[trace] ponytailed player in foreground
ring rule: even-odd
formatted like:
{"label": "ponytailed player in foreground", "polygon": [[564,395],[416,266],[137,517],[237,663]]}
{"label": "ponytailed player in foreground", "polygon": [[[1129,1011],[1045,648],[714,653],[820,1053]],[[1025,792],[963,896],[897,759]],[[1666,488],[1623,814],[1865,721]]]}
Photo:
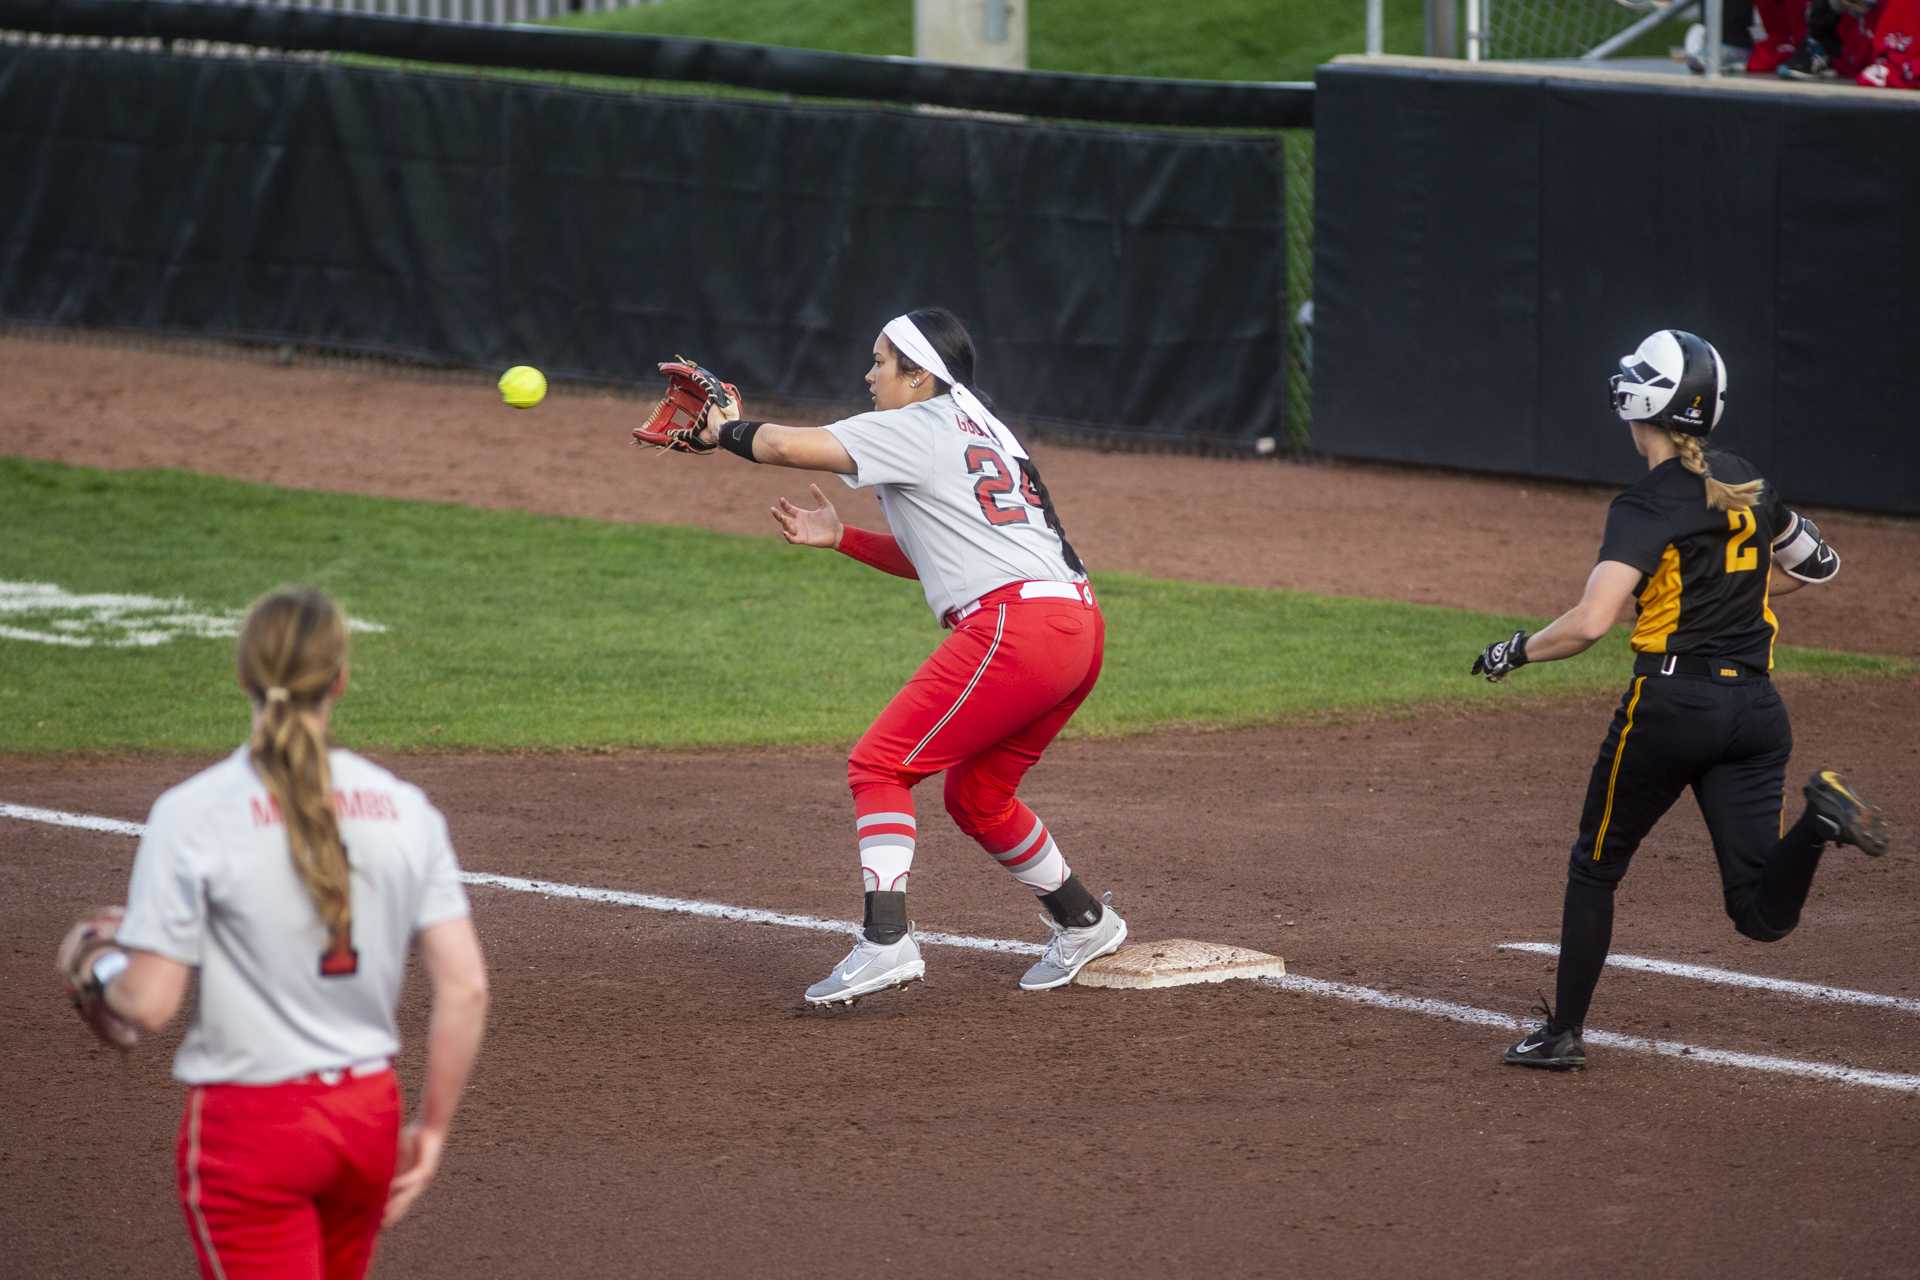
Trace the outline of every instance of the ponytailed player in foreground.
{"label": "ponytailed player in foreground", "polygon": [[957,825],[1041,899],[1052,936],[1043,955],[1019,981],[1024,990],[1065,986],[1089,961],[1117,950],[1128,933],[1124,920],[1075,876],[1044,822],[1015,795],[1019,783],[1093,688],[1101,670],[1105,627],[1080,560],[1068,542],[1044,485],[1018,440],[972,391],[975,347],[961,323],[945,310],[927,309],[894,318],[875,339],[866,381],[875,409],[819,429],[739,420],[738,395],[701,370],[702,386],[720,393],[700,404],[696,425],[671,432],[635,431],[641,441],[695,453],[721,447],[748,460],[836,473],[851,487],[875,485],[891,533],[848,528],[816,485],[811,509],[782,500],[772,513],[790,544],[833,549],[888,573],[921,580],[928,604],[949,635],[880,714],[852,751],[848,768],[865,901],[863,935],[845,959],[804,994],[810,1004],[844,1002],[923,977],[925,968],[905,907],[918,824],[911,790],[921,779],[945,770],[945,806]]}
{"label": "ponytailed player in foreground", "polygon": [[1726,369],[1716,349],[1691,333],[1666,329],[1648,337],[1611,378],[1612,406],[1648,464],[1648,474],[1612,501],[1598,558],[1580,602],[1535,635],[1521,632],[1485,648],[1471,672],[1496,682],[1527,662],[1573,657],[1606,634],[1630,597],[1636,601],[1634,680],[1621,700],[1592,770],[1566,885],[1555,1003],[1541,1026],[1505,1052],[1508,1064],[1563,1070],[1585,1066],[1582,1026],[1611,941],[1614,892],[1639,844],[1687,786],[1692,787],[1716,849],[1727,912],[1740,934],[1761,941],[1778,941],[1797,925],[1825,844],[1851,844],[1876,857],[1888,848],[1884,823],[1833,771],[1819,770],[1803,788],[1808,806],[1790,830],[1782,825],[1782,790],[1792,740],[1787,711],[1769,678],[1777,624],[1768,598],[1833,579],[1840,561],[1812,522],[1789,508],[1748,462],[1730,453],[1704,453],[1702,443],[1721,419],[1726,389]]}
{"label": "ponytailed player in foreground", "polygon": [[[80,1014],[102,1038],[122,1049],[169,1023],[185,1003],[196,970],[199,990],[173,1070],[188,1091],[177,1148],[178,1193],[201,1273],[210,1280],[357,1279],[367,1272],[379,1231],[405,1214],[433,1178],[485,1026],[487,976],[444,818],[419,789],[327,739],[331,710],[347,687],[347,621],[319,590],[274,592],[253,604],[237,643],[236,672],[254,711],[248,744],[158,798],[135,856],[128,903],[76,924],[61,946],[58,963]],[[395,1012],[410,949],[417,945],[433,991],[420,1115],[406,1128],[391,1058],[398,1048]]]}

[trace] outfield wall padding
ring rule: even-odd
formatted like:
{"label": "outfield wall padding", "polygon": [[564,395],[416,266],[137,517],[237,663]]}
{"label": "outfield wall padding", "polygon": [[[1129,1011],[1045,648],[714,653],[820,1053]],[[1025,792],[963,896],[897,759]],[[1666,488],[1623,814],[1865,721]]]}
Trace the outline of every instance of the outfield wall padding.
{"label": "outfield wall padding", "polygon": [[781,93],[1157,126],[1276,128],[1310,126],[1314,97],[1312,84],[1148,78],[965,66],[894,56],[859,55],[717,40],[525,24],[500,25],[217,0],[0,0],[0,30],[174,41],[205,41],[283,51],[322,51],[461,65],[716,84]]}
{"label": "outfield wall padding", "polygon": [[1920,164],[1920,94],[1711,90],[1683,79],[1585,77],[1550,72],[1341,63],[1321,69],[1316,135],[1314,448],[1335,455],[1613,483],[1631,479],[1643,466],[1607,405],[1607,376],[1645,334],[1661,327],[1688,328],[1716,343],[1729,367],[1728,410],[1714,443],[1749,457],[1794,501],[1920,514]]}
{"label": "outfield wall padding", "polygon": [[947,305],[967,320],[981,346],[979,382],[1010,414],[1151,437],[1283,436],[1284,167],[1278,137],[1224,138],[867,110],[605,94],[539,85],[293,62],[6,46],[0,54],[0,317],[63,325],[121,327],[323,346],[482,367],[532,363],[559,377],[652,382],[652,362],[686,352],[760,396],[859,400],[872,337],[890,316],[918,305]]}

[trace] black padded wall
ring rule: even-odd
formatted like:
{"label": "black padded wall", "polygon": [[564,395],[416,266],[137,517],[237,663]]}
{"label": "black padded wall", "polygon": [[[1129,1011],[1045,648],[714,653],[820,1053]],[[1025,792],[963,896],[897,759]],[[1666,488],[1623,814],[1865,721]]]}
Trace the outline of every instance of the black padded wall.
{"label": "black padded wall", "polygon": [[1675,84],[1343,63],[1322,70],[1317,111],[1314,446],[1331,454],[1610,482],[1630,479],[1642,465],[1606,405],[1606,380],[1617,358],[1657,327],[1689,328],[1717,344],[1729,367],[1728,414],[1714,444],[1749,456],[1794,500],[1902,512],[1920,512],[1920,361],[1911,356],[1920,288],[1920,168],[1895,159],[1920,153],[1919,94],[1713,92],[1679,79]]}
{"label": "black padded wall", "polygon": [[926,114],[604,94],[501,81],[293,63],[7,46],[0,57],[0,316],[297,342],[486,366],[531,362],[557,375],[652,380],[651,362],[685,351],[759,395],[858,400],[872,337],[890,316],[919,305],[948,305],[970,324],[980,348],[979,382],[1016,420],[1042,418],[1148,435],[1248,438],[1281,434],[1284,267],[1280,142]]}

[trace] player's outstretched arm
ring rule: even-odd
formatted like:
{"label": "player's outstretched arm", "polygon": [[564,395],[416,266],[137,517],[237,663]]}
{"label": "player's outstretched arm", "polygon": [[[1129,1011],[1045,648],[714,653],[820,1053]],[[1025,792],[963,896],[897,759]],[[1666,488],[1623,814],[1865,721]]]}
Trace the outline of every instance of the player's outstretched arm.
{"label": "player's outstretched arm", "polygon": [[833,433],[820,428],[797,428],[768,423],[762,426],[753,439],[753,460],[800,469],[828,472],[841,475],[855,475],[857,466],[845,447]]}
{"label": "player's outstretched arm", "polygon": [[1617,561],[1600,561],[1590,573],[1581,600],[1539,632],[1529,637],[1525,645],[1528,661],[1546,661],[1568,658],[1584,651],[1608,633],[1629,601],[1641,576],[1639,569]]}
{"label": "player's outstretched arm", "polygon": [[1607,634],[1626,608],[1642,575],[1638,569],[1619,561],[1603,560],[1596,564],[1589,576],[1581,600],[1529,640],[1527,646],[1529,659],[1542,661],[1566,658],[1582,652]]}
{"label": "player's outstretched arm", "polygon": [[470,918],[463,916],[433,924],[420,933],[419,949],[433,989],[427,1052],[426,1080],[417,1117],[402,1133],[395,1177],[391,1185],[383,1225],[392,1225],[406,1214],[436,1174],[452,1119],[475,1060],[483,1034],[488,1003],[488,985],[483,956]]}
{"label": "player's outstretched arm", "polygon": [[1590,574],[1581,600],[1537,633],[1516,632],[1512,637],[1489,646],[1475,661],[1471,672],[1497,682],[1512,670],[1530,662],[1563,659],[1583,652],[1608,632],[1627,605],[1641,576],[1640,571],[1622,562],[1605,560],[1598,563]]}
{"label": "player's outstretched arm", "polygon": [[849,475],[858,472],[852,457],[834,434],[821,428],[795,427],[768,422],[740,422],[737,402],[726,406],[710,405],[697,437],[701,444],[720,447],[756,462]]}

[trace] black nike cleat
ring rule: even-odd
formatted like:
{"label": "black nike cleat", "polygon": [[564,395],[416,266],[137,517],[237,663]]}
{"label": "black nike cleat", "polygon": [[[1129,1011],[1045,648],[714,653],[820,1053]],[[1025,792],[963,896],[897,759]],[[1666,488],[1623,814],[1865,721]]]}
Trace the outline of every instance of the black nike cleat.
{"label": "black nike cleat", "polygon": [[1854,845],[1870,856],[1880,856],[1888,852],[1889,840],[1885,820],[1879,810],[1865,803],[1832,770],[1822,770],[1814,775],[1804,789],[1810,811],[1832,842]]}
{"label": "black nike cleat", "polygon": [[1562,1071],[1584,1068],[1587,1064],[1581,1028],[1565,1026],[1554,1020],[1551,1008],[1542,1000],[1541,1012],[1546,1015],[1546,1021],[1520,1041],[1506,1050],[1503,1061],[1508,1064]]}

